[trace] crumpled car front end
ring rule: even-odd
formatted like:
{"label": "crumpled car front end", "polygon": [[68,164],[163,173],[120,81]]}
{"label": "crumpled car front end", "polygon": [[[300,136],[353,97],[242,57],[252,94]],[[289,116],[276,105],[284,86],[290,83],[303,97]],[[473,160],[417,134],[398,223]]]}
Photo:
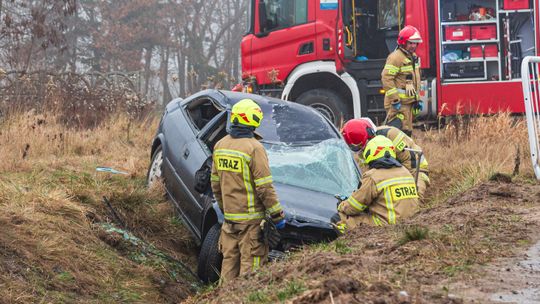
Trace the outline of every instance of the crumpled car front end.
{"label": "crumpled car front end", "polygon": [[290,145],[271,143],[264,143],[267,151],[275,187],[286,214],[287,224],[286,228],[281,231],[282,237],[282,251],[307,243],[332,240],[337,237],[332,225],[331,220],[337,211],[337,200],[334,195],[348,195],[358,187],[360,177],[360,173],[353,159],[350,151],[341,139],[337,138],[314,143],[306,143]]}

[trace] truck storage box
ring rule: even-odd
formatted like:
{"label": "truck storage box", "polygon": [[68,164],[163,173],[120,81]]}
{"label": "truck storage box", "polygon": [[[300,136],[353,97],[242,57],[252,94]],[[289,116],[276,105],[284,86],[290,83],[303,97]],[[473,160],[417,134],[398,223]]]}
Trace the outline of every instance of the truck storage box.
{"label": "truck storage box", "polygon": [[480,62],[471,62],[467,63],[444,63],[444,78],[448,79],[471,78],[484,78],[484,63]]}
{"label": "truck storage box", "polygon": [[531,8],[529,6],[529,0],[504,0],[503,7],[503,9],[508,10],[512,10],[527,9]]}
{"label": "truck storage box", "polygon": [[496,39],[497,37],[497,32],[496,25],[474,25],[472,26],[471,27],[471,39],[474,40],[487,40]]}
{"label": "truck storage box", "polygon": [[470,31],[470,26],[466,25],[458,25],[456,26],[446,26],[445,29],[445,38],[446,40],[455,41],[470,40],[471,36]]}
{"label": "truck storage box", "polygon": [[480,45],[476,45],[474,46],[470,46],[469,50],[470,52],[470,58],[475,58],[494,57],[498,57],[498,50],[497,45],[488,45],[484,46],[484,50],[482,53],[482,46]]}

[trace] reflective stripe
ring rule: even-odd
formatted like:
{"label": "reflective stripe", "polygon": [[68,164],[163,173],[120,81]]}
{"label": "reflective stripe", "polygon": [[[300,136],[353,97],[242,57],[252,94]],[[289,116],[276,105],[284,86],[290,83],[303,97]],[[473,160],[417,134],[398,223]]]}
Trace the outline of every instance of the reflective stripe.
{"label": "reflective stripe", "polygon": [[388,64],[383,68],[387,70],[389,75],[395,75],[399,72],[400,68],[396,66]]}
{"label": "reflective stripe", "polygon": [[404,59],[404,64],[406,64],[411,63],[411,59],[407,58]]}
{"label": "reflective stripe", "polygon": [[258,256],[254,256],[253,260],[253,264],[252,269],[254,271],[258,269],[260,265],[260,257]]}
{"label": "reflective stripe", "polygon": [[364,211],[367,207],[367,206],[361,203],[353,197],[351,195],[347,200],[351,205],[352,206],[356,209],[360,211]]}
{"label": "reflective stripe", "polygon": [[278,212],[282,211],[282,207],[280,203],[279,202],[277,203],[270,208],[265,211],[269,213],[270,214],[274,214]]}
{"label": "reflective stripe", "polygon": [[256,186],[260,186],[265,184],[272,183],[273,181],[272,176],[268,176],[261,178],[254,181]]}
{"label": "reflective stripe", "polygon": [[217,155],[233,156],[237,156],[241,157],[248,162],[250,162],[251,161],[251,157],[247,154],[240,151],[227,149],[219,149],[214,151],[214,154]]}
{"label": "reflective stripe", "polygon": [[396,219],[394,206],[391,193],[389,188],[386,188],[385,191],[384,196],[385,194],[385,199],[388,216],[388,220],[389,224],[394,224],[396,223]]}
{"label": "reflective stripe", "polygon": [[419,178],[425,182],[429,184],[430,183],[430,179],[429,179],[428,175],[422,172],[419,173]]}
{"label": "reflective stripe", "polygon": [[393,141],[394,146],[400,151],[402,151],[405,147],[405,145],[401,145],[401,143],[405,135],[403,132],[400,132],[396,138]]}
{"label": "reflective stripe", "polygon": [[414,70],[412,66],[413,65],[409,65],[405,66],[402,66],[400,69],[401,72],[412,72]]}
{"label": "reflective stripe", "polygon": [[374,214],[372,216],[373,221],[376,226],[383,226],[384,224],[382,220],[380,219],[378,215]]}
{"label": "reflective stripe", "polygon": [[398,89],[397,88],[394,88],[387,90],[385,94],[385,96],[388,96],[398,93]]}
{"label": "reflective stripe", "polygon": [[246,189],[248,202],[248,212],[252,213],[255,212],[255,206],[254,195],[252,186],[251,181],[250,171],[247,162],[244,162],[243,178]]}
{"label": "reflective stripe", "polygon": [[400,93],[398,94],[401,100],[402,99],[413,99],[411,98],[419,99],[419,98],[418,94],[411,96],[407,94],[406,90],[401,89],[397,89],[397,93]]}
{"label": "reflective stripe", "polygon": [[220,180],[218,175],[213,175],[212,173],[211,177],[211,181],[217,182],[221,181]]}
{"label": "reflective stripe", "polygon": [[412,97],[410,96],[409,95],[400,93],[399,96],[400,99],[407,99]]}
{"label": "reflective stripe", "polygon": [[238,221],[245,221],[257,219],[263,219],[265,215],[264,212],[255,212],[251,213],[225,213],[223,217],[227,220]]}
{"label": "reflective stripe", "polygon": [[420,161],[420,168],[422,169],[426,169],[428,168],[428,164],[427,160],[424,156],[423,154]]}
{"label": "reflective stripe", "polygon": [[377,184],[376,186],[378,191],[379,191],[386,187],[397,184],[402,184],[413,183],[414,185],[414,178],[412,177],[401,177],[397,178],[394,178],[388,179]]}

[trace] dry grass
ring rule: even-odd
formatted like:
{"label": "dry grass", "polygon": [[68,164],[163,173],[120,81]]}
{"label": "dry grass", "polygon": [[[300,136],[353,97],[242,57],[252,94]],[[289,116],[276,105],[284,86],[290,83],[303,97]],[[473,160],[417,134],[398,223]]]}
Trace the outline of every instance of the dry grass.
{"label": "dry grass", "polygon": [[[169,255],[193,265],[194,245],[179,221],[175,219],[172,209],[160,191],[145,189],[145,176],[150,158],[149,149],[158,121],[154,115],[140,121],[130,119],[127,115],[115,114],[93,129],[71,129],[62,124],[61,117],[53,112],[37,113],[31,111],[9,115],[0,122],[0,222],[2,229],[0,236],[0,284],[3,301],[10,303],[63,302],[176,302],[192,292],[188,281],[178,280],[160,265],[149,263],[135,263],[131,252],[123,252],[103,241],[103,232],[97,222],[112,222],[113,218],[101,198],[105,195],[133,233],[149,241]],[[127,175],[114,175],[94,171],[97,166],[108,166],[130,173]]]}
{"label": "dry grass", "polygon": [[486,180],[491,176],[498,173],[514,174],[517,156],[521,165],[519,175],[526,178],[531,178],[533,173],[530,161],[526,121],[522,118],[514,117],[507,113],[500,113],[492,116],[459,117],[445,127],[437,130],[432,130],[425,132],[415,132],[417,142],[423,149],[429,162],[432,185],[431,194],[433,203],[439,202],[450,196],[460,193]]}
{"label": "dry grass", "polygon": [[[290,284],[302,286],[299,292],[285,294],[288,303],[404,303],[398,294],[402,290],[408,291],[410,303],[454,303],[448,296],[447,283],[453,279],[468,282],[483,273],[474,271],[475,267],[489,263],[495,259],[514,255],[540,223],[527,221],[522,215],[528,213],[540,190],[538,185],[521,182],[533,178],[530,165],[526,126],[522,119],[502,113],[497,115],[458,119],[444,128],[425,132],[415,131],[416,140],[423,148],[429,161],[432,184],[427,203],[419,214],[397,226],[384,228],[362,227],[330,244],[319,244],[294,254],[286,261],[275,264],[254,275],[239,279],[237,284],[214,290],[191,299],[191,303],[272,303],[285,300],[281,296]],[[513,174],[517,157],[521,166],[519,174],[513,177],[515,184],[488,180],[496,173]]]}

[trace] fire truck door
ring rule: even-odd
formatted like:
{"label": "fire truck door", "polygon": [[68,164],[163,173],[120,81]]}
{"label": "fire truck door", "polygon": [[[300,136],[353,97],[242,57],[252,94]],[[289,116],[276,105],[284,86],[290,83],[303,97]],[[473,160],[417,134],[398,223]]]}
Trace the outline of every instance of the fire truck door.
{"label": "fire truck door", "polygon": [[252,42],[252,74],[256,77],[259,84],[268,84],[279,80],[284,81],[286,77],[298,64],[315,60],[316,56],[315,48],[316,48],[315,18],[314,3],[317,1],[307,0],[261,0],[257,7],[258,25],[255,31],[255,36]]}
{"label": "fire truck door", "polygon": [[405,19],[405,24],[415,26],[420,32],[422,36],[423,43],[419,45],[416,51],[421,60],[421,69],[429,68],[430,64],[430,54],[429,50],[430,44],[430,34],[428,26],[428,7],[427,0],[418,0],[412,1],[410,0],[405,2],[406,5],[405,10],[406,14]]}

